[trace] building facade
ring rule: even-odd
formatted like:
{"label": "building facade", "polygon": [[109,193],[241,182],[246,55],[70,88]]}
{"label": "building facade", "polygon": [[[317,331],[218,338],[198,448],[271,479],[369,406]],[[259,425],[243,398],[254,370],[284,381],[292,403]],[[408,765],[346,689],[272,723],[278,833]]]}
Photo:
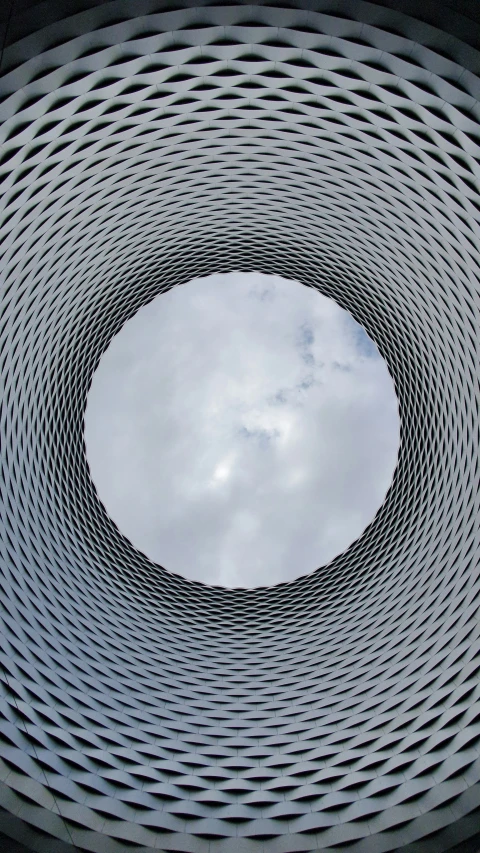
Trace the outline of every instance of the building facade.
{"label": "building facade", "polygon": [[[2,404],[1,607],[2,629],[0,829],[6,851],[176,851],[180,853],[388,853],[476,853],[480,847],[479,465],[480,15],[477,3],[340,0],[263,0],[254,4],[155,0],[13,2],[0,11],[3,34],[1,100]],[[401,419],[400,457],[391,487],[372,524],[346,552],[308,576],[269,588],[230,591],[189,581],[153,564],[131,546],[108,517],[91,482],[85,454],[83,418],[91,376],[110,339],[133,313],[157,294],[194,277],[233,269],[280,274],[317,288],[350,311],[375,341],[394,379]]]}

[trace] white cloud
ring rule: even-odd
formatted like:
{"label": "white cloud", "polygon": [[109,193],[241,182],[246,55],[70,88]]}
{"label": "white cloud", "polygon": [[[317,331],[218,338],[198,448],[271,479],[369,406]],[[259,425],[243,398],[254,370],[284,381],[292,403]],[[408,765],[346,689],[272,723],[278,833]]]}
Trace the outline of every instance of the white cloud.
{"label": "white cloud", "polygon": [[325,564],[357,538],[381,505],[396,463],[399,435],[397,400],[386,366],[361,328],[335,303],[303,285],[268,275],[235,273],[194,281],[161,295],[138,312],[112,341],[94,376],[89,394],[85,423],[88,461],[97,491],[112,519],[137,548],[164,567],[188,577],[226,586],[258,586],[291,579]]}

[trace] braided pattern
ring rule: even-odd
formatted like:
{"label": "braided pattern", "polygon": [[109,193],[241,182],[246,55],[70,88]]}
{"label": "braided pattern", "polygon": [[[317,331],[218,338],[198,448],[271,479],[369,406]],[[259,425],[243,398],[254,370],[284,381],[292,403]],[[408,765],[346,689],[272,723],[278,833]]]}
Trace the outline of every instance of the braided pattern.
{"label": "braided pattern", "polygon": [[[182,853],[307,853],[317,851],[440,853],[472,838],[480,825],[480,714],[478,597],[479,291],[480,56],[466,18],[445,9],[445,29],[375,3],[319,0],[265,0],[254,5],[127,0],[71,3],[65,16],[55,2],[24,8],[19,0],[6,17],[1,89],[2,272],[1,355],[3,376],[1,549],[2,631],[0,829],[35,852],[176,850]],[[89,477],[82,420],[91,377],[110,339],[133,313],[157,294],[194,277],[235,270],[260,271],[299,280],[335,299],[364,326],[389,366],[398,396],[401,424],[399,462],[390,491],[371,525],[347,551],[309,576],[270,588],[227,590],[189,581],[151,563],[131,546],[107,516]]]}

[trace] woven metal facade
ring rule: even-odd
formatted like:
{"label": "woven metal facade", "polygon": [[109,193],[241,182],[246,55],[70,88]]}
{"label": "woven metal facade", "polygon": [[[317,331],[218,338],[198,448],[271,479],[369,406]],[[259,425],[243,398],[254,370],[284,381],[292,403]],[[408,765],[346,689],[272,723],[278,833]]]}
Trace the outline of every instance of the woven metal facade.
{"label": "woven metal facade", "polygon": [[[1,92],[2,272],[1,356],[4,386],[2,405],[1,610],[2,630],[0,827],[6,848],[59,853],[161,850],[185,853],[280,853],[474,850],[480,823],[479,495],[479,455],[480,29],[476,4],[367,3],[350,0],[278,0],[251,5],[128,0],[27,3],[20,0],[2,6],[3,43]],[[401,420],[400,460],[384,504],[362,537],[332,563],[301,579],[267,589],[227,590],[190,582],[152,564],[123,538],[97,499],[85,457],[83,417],[90,380],[103,351],[127,318],[156,294],[193,277],[230,270],[262,271],[300,280],[332,297],[362,323],[388,363],[398,395]]]}

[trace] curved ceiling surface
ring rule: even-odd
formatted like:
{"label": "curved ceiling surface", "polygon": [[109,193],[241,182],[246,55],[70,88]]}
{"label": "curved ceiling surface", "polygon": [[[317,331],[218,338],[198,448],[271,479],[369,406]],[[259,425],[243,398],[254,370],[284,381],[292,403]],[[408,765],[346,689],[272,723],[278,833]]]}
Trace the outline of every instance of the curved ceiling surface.
{"label": "curved ceiling surface", "polygon": [[[0,828],[7,837],[34,851],[179,851],[187,853],[442,852],[473,843],[480,822],[478,559],[478,364],[480,168],[478,10],[465,4],[376,4],[349,0],[212,4],[155,0],[27,4],[17,1],[5,10],[1,90],[2,270],[2,506],[1,510],[2,656]],[[234,270],[261,271],[299,280],[332,297],[362,323],[389,365],[399,399],[401,438],[398,467],[382,508],[366,531],[345,553],[307,577],[269,588],[229,590],[188,581],[146,560],[116,529],[96,496],[86,461],[82,427],[87,391],[100,356],[123,323],[156,294],[198,276]]]}

